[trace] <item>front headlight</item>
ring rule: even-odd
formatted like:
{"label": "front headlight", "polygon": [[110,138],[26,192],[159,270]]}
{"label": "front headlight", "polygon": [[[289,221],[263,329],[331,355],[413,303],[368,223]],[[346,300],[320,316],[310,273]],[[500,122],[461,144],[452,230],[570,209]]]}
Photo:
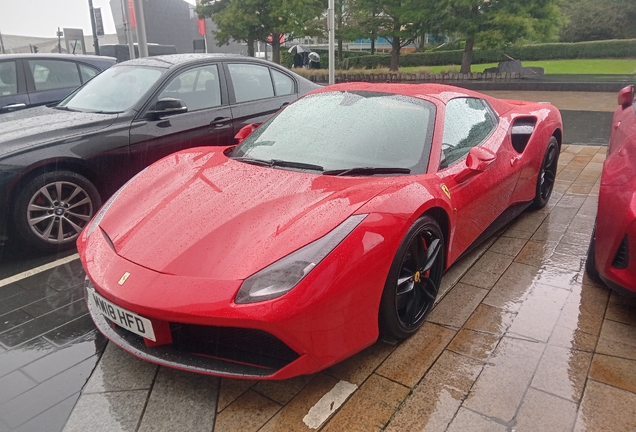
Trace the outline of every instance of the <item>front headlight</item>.
{"label": "front headlight", "polygon": [[114,201],[133,180],[144,172],[148,168],[144,168],[143,170],[138,173],[128,181],[118,190],[112,195],[106,203],[102,206],[89,225],[86,232],[86,237],[89,237],[91,234],[99,225],[101,221]]}
{"label": "front headlight", "polygon": [[291,290],[345,238],[358,226],[367,215],[363,214],[350,217],[326,235],[277,261],[244,280],[235,298],[235,302],[241,304],[258,302],[279,297]]}

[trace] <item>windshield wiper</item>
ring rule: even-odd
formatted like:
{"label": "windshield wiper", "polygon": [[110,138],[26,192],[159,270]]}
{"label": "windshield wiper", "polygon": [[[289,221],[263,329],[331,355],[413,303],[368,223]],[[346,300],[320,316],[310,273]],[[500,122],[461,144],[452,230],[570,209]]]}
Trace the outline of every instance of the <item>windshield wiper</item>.
{"label": "windshield wiper", "polygon": [[268,160],[263,160],[245,156],[241,156],[239,157],[232,157],[232,159],[261,166],[274,167],[279,167],[292,168],[303,169],[308,170],[323,171],[323,167],[318,165],[311,164],[299,162],[288,161],[276,159]]}
{"label": "windshield wiper", "polygon": [[355,167],[353,168],[344,169],[328,170],[323,172],[324,175],[344,176],[347,175],[365,175],[388,174],[408,174],[412,171],[408,168],[376,167]]}
{"label": "windshield wiper", "polygon": [[303,169],[310,170],[321,171],[321,173],[324,169],[322,166],[313,164],[298,162],[281,160],[275,159],[270,160],[271,166],[283,167]]}
{"label": "windshield wiper", "polygon": [[67,106],[53,106],[52,108],[59,110],[62,110],[74,112],[78,112],[79,110],[74,109],[70,108]]}

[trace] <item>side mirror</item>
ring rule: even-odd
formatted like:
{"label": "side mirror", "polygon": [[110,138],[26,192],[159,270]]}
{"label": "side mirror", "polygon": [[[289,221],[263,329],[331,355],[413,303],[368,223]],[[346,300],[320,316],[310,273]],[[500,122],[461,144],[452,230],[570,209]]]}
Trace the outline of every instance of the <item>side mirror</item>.
{"label": "side mirror", "polygon": [[234,138],[238,141],[239,144],[249,136],[253,131],[257,129],[260,125],[256,123],[252,123],[245,126],[241,128]]}
{"label": "side mirror", "polygon": [[466,160],[466,166],[471,170],[480,172],[485,170],[495,159],[496,157],[495,153],[488,149],[480,146],[470,148]]}
{"label": "side mirror", "polygon": [[624,109],[632,105],[634,99],[635,93],[635,89],[634,85],[630,85],[620,90],[618,96],[618,105]]}
{"label": "side mirror", "polygon": [[156,102],[155,107],[149,111],[149,114],[153,116],[159,117],[163,116],[179,114],[187,112],[187,107],[182,100],[174,98],[162,98]]}

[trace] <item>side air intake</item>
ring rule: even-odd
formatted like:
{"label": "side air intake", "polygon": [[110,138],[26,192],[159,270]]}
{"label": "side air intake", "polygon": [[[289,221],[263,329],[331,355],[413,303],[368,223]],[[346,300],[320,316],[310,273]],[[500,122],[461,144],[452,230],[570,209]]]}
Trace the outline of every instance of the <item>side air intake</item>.
{"label": "side air intake", "polygon": [[514,120],[511,131],[511,136],[513,148],[519,153],[522,153],[525,149],[534,130],[536,125],[537,119],[535,118],[518,118]]}

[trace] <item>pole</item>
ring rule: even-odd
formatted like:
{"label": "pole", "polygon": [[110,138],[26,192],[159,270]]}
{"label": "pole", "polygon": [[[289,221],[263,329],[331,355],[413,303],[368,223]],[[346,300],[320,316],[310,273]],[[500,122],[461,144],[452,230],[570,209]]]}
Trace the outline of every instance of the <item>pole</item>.
{"label": "pole", "polygon": [[328,50],[329,72],[329,83],[330,85],[335,83],[335,18],[334,13],[335,5],[334,7],[335,1],[333,0],[328,0],[328,30],[329,34],[328,41],[329,45]]}
{"label": "pole", "polygon": [[0,47],[2,54],[6,54],[2,38],[2,35],[0,31]]}
{"label": "pole", "polygon": [[135,54],[133,36],[130,26],[130,13],[128,4],[128,0],[122,0],[121,5],[122,3],[122,9],[124,24],[124,29],[127,43],[129,51],[129,59],[135,59]]}
{"label": "pole", "polygon": [[134,0],[133,3],[134,10],[136,21],[137,38],[139,50],[139,57],[148,57],[148,51],[146,34],[144,13],[143,10],[143,0]]}
{"label": "pole", "polygon": [[95,55],[100,55],[99,48],[99,43],[96,32],[96,25],[92,0],[88,0],[92,31],[94,47],[95,51]]}
{"label": "pole", "polygon": [[61,53],[61,37],[63,34],[63,33],[60,29],[60,27],[59,26],[57,31],[58,43],[58,53]]}

